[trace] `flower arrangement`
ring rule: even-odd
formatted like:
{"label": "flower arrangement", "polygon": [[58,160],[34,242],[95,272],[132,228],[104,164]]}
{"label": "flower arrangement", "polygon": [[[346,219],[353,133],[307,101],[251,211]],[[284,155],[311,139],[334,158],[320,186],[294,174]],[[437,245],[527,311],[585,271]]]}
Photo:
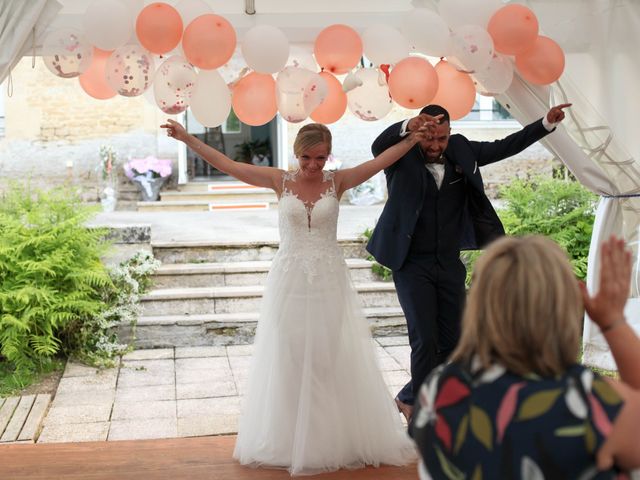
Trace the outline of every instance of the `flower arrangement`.
{"label": "flower arrangement", "polygon": [[170,159],[161,159],[151,156],[144,158],[132,159],[124,164],[124,170],[127,177],[133,180],[140,176],[146,177],[147,179],[160,178],[164,178],[170,176],[172,172],[172,163]]}
{"label": "flower arrangement", "polygon": [[99,150],[100,162],[96,170],[100,172],[103,181],[111,180],[114,168],[117,164],[117,155],[115,151],[112,146],[108,145],[102,145]]}

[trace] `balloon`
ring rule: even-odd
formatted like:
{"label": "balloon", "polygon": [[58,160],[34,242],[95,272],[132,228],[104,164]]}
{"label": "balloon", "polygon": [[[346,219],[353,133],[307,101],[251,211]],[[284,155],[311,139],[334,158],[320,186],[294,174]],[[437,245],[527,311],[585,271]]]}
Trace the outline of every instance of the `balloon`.
{"label": "balloon", "polygon": [[289,57],[289,42],[285,34],[278,28],[268,25],[259,25],[252,28],[246,33],[241,47],[242,53],[248,66],[259,73],[275,73],[283,69]]}
{"label": "balloon", "polygon": [[86,10],[83,19],[85,36],[90,43],[96,47],[103,50],[113,50],[127,43],[132,36],[133,30],[131,12],[121,1],[115,0],[94,0]]}
{"label": "balloon", "polygon": [[94,47],[92,57],[92,61],[88,69],[79,76],[79,82],[81,86],[86,93],[94,98],[102,100],[114,97],[117,93],[107,82],[105,73],[106,63],[112,52],[108,51],[104,51]]}
{"label": "balloon", "polygon": [[429,103],[436,93],[438,89],[438,76],[434,68],[427,60],[417,57],[408,57],[398,63],[391,72],[388,79],[388,85],[389,91],[393,100],[403,107],[413,109],[421,108]]}
{"label": "balloon", "polygon": [[231,109],[231,94],[228,87],[219,73],[215,70],[201,70],[197,75],[195,89],[191,97],[190,107],[193,114],[198,121],[203,125],[211,128],[219,126],[226,121]]}
{"label": "balloon", "polygon": [[393,105],[386,82],[384,81],[384,77],[378,69],[370,68],[358,69],[354,74],[358,80],[362,81],[362,85],[354,88],[347,93],[348,107],[353,114],[363,120],[370,121],[379,120],[388,114]]}
{"label": "balloon", "polygon": [[333,75],[327,72],[321,72],[319,75],[324,79],[327,85],[328,91],[327,95],[319,106],[313,110],[310,116],[315,122],[326,124],[334,123],[342,117],[347,107],[347,96],[343,90],[342,86],[338,79]]}
{"label": "balloon", "polygon": [[376,66],[383,64],[394,64],[408,56],[410,48],[408,40],[395,28],[381,24],[369,26],[364,32],[362,36],[363,47],[365,56]]}
{"label": "balloon", "polygon": [[146,91],[153,81],[154,68],[154,61],[151,54],[139,45],[125,45],[115,50],[107,60],[105,70],[106,79],[108,83],[118,94],[129,97],[141,95]]}
{"label": "balloon", "polygon": [[302,121],[308,117],[312,111],[321,104],[328,92],[328,88],[325,80],[320,75],[305,69],[293,67],[285,67],[278,75],[276,81],[277,106],[280,113],[285,120],[294,123]]}
{"label": "balloon", "polygon": [[265,124],[274,118],[277,112],[276,95],[276,85],[271,75],[251,72],[240,80],[234,87],[232,97],[232,103],[233,109],[237,117],[244,123],[253,126],[257,126]]}
{"label": "balloon", "polygon": [[439,80],[439,86],[436,94],[430,103],[440,105],[448,110],[451,119],[456,120],[466,116],[472,109],[475,102],[476,94],[475,88],[473,82],[468,74],[463,72],[458,71],[455,67],[445,60],[441,60],[435,67]]}
{"label": "balloon", "polygon": [[464,25],[459,27],[454,28],[451,33],[452,45],[452,54],[453,58],[449,58],[450,62],[460,69],[467,72],[474,72],[483,70],[488,66],[493,56],[494,51],[493,42],[491,37],[484,28],[474,25]]}
{"label": "balloon", "polygon": [[357,32],[349,26],[340,24],[335,24],[323,29],[316,38],[314,45],[314,52],[316,60],[321,67],[325,70],[335,74],[342,74],[346,73],[357,65],[360,61],[363,51],[363,44]]}
{"label": "balloon", "polygon": [[441,57],[449,55],[451,48],[451,44],[449,28],[445,21],[437,14],[425,8],[416,8],[403,15],[401,31],[409,41],[412,50],[430,56]]}
{"label": "balloon", "polygon": [[538,85],[546,85],[555,82],[561,75],[564,69],[565,63],[565,56],[560,46],[554,41],[547,37],[539,36],[534,43],[532,48],[516,56],[515,61],[517,69],[525,80]]}
{"label": "balloon", "polygon": [[54,74],[62,78],[70,78],[78,76],[88,68],[91,63],[93,51],[93,47],[88,43],[81,32],[77,30],[69,28],[63,28],[54,31],[47,35],[43,43],[43,60],[47,68]]}
{"label": "balloon", "polygon": [[184,58],[177,56],[173,56],[163,62],[156,73],[154,81],[154,94],[157,105],[164,113],[171,114],[175,114],[183,112],[189,106],[191,98],[196,86],[197,75],[194,69]]}
{"label": "balloon", "polygon": [[494,54],[492,59],[487,68],[479,72],[474,73],[472,76],[477,92],[482,95],[491,96],[502,94],[508,89],[512,82],[514,69],[513,62],[509,57],[499,54]]}
{"label": "balloon", "polygon": [[316,72],[320,69],[313,55],[313,44],[292,44],[290,47],[290,52],[289,57],[286,63],[286,66],[292,66],[307,69]]}
{"label": "balloon", "polygon": [[213,14],[207,14],[196,18],[185,28],[182,44],[186,57],[194,66],[204,69],[215,69],[225,64],[232,56],[236,46],[236,33],[231,24],[223,17]]}
{"label": "balloon", "polygon": [[183,26],[186,26],[199,16],[212,13],[212,10],[204,0],[180,0],[175,6],[175,8],[178,12],[182,20]]}
{"label": "balloon", "polygon": [[154,53],[161,54],[169,52],[175,48],[179,43],[182,36],[183,25],[181,17],[177,10],[167,3],[157,2],[147,5],[139,14],[136,21],[136,35],[142,46]]}
{"label": "balloon", "polygon": [[452,29],[464,25],[475,25],[485,29],[491,17],[503,4],[502,0],[440,0],[438,8],[441,17]]}
{"label": "balloon", "polygon": [[509,4],[499,9],[491,18],[487,27],[488,32],[493,38],[495,50],[500,53],[511,55],[517,55],[532,47],[538,35],[538,21],[534,13],[528,8],[522,5],[516,4]]}

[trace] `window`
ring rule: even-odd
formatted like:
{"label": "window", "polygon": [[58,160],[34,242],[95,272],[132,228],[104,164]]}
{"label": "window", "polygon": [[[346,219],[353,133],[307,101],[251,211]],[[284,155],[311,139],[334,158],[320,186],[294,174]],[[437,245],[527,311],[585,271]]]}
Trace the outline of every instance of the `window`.
{"label": "window", "polygon": [[227,118],[226,122],[222,124],[222,132],[226,134],[227,133],[241,133],[241,123],[233,110],[231,110],[229,115]]}
{"label": "window", "polygon": [[481,122],[488,121],[510,121],[512,118],[508,111],[498,102],[492,97],[476,95],[476,99],[473,107],[470,113],[459,121]]}

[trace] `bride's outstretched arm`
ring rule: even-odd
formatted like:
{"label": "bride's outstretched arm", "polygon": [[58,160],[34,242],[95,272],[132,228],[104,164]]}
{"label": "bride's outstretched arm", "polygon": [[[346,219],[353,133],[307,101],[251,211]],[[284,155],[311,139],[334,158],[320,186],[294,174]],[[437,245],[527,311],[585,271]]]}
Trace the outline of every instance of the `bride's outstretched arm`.
{"label": "bride's outstretched arm", "polygon": [[397,161],[419,142],[423,139],[428,138],[430,126],[436,123],[427,122],[424,126],[406,136],[402,140],[388,148],[373,159],[363,163],[355,167],[336,172],[335,179],[339,197],[345,191],[358,185],[367,180],[380,171],[390,166]]}
{"label": "bride's outstretched arm", "polygon": [[252,185],[279,190],[282,170],[271,167],[258,166],[234,161],[222,153],[201,141],[186,131],[183,126],[173,120],[168,119],[166,123],[161,125],[161,128],[165,128],[169,136],[183,142],[212,166],[225,173],[239,180]]}

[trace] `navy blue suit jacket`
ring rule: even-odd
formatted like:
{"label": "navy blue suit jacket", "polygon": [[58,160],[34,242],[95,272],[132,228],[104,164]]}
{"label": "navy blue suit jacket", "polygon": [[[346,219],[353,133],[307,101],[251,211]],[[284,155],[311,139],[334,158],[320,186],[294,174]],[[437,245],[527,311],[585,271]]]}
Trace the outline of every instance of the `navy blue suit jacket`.
{"label": "navy blue suit jacket", "polygon": [[[459,134],[451,135],[444,154],[457,170],[463,174],[467,189],[467,199],[466,210],[463,214],[462,238],[440,240],[457,242],[463,251],[481,248],[504,233],[504,228],[485,193],[479,167],[507,158],[523,150],[549,133],[542,124],[541,119],[502,139],[491,142],[472,141]],[[416,145],[398,161],[385,170],[388,192],[388,199],[367,246],[367,250],[374,256],[379,263],[395,271],[402,267],[409,251],[415,226],[423,204],[426,189],[427,173],[420,147]],[[375,156],[400,141],[401,121],[387,128],[373,143],[372,151]]]}

